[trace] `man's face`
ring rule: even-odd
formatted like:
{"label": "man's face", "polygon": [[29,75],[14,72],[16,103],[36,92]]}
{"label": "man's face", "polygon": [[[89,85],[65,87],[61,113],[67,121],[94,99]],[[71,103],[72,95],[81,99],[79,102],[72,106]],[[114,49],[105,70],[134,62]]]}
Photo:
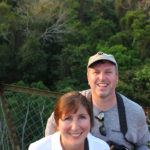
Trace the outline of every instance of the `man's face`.
{"label": "man's face", "polygon": [[93,64],[93,66],[89,67],[88,70],[87,75],[88,83],[91,89],[92,93],[93,94],[97,94],[94,96],[103,97],[103,98],[109,96],[115,92],[115,89],[118,82],[118,74],[116,72],[116,66],[112,63],[108,61],[104,61],[97,63]]}

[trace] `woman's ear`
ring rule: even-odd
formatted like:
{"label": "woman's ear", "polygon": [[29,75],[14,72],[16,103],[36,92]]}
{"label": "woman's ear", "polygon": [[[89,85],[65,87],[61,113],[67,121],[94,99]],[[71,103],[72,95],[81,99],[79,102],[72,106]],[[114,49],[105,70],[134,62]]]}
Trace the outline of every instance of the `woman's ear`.
{"label": "woman's ear", "polygon": [[54,132],[55,132],[59,131],[59,127],[56,125],[55,124]]}

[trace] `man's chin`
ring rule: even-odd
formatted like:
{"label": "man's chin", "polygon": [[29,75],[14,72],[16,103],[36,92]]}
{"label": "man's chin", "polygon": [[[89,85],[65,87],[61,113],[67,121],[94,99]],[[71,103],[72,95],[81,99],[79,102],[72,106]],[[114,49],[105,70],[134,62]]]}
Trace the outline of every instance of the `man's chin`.
{"label": "man's chin", "polygon": [[103,98],[107,97],[108,93],[107,95],[107,92],[99,92],[98,95],[99,97]]}

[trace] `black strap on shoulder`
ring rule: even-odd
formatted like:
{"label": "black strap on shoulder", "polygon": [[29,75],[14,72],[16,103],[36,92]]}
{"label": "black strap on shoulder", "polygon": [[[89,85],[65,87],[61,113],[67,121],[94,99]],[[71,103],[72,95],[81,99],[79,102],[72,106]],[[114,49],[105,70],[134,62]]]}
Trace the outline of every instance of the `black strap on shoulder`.
{"label": "black strap on shoulder", "polygon": [[124,136],[125,136],[126,133],[128,129],[127,126],[127,124],[125,112],[125,108],[122,97],[120,96],[121,95],[116,92],[117,102],[118,112],[120,124],[120,129]]}
{"label": "black strap on shoulder", "polygon": [[84,144],[84,150],[89,150],[89,146],[87,138],[86,137]]}
{"label": "black strap on shoulder", "polygon": [[127,126],[126,116],[125,112],[125,108],[123,100],[119,93],[116,92],[117,102],[118,111],[120,124],[120,129],[124,136],[124,138],[127,142],[131,143],[134,147],[135,149],[135,144],[127,139],[126,140],[125,134],[126,134],[128,129]]}

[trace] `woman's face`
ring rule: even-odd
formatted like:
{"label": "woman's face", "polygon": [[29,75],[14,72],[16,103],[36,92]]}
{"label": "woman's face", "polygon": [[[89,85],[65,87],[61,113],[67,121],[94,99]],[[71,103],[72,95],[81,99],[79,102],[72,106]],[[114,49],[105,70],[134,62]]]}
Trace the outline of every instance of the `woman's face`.
{"label": "woman's face", "polygon": [[86,108],[81,105],[77,111],[76,113],[72,114],[62,115],[62,117],[63,118],[59,119],[58,131],[59,130],[61,134],[61,143],[63,147],[69,147],[67,148],[76,147],[82,147],[84,145],[84,141],[87,135],[90,130],[90,118],[89,113],[88,115]]}

